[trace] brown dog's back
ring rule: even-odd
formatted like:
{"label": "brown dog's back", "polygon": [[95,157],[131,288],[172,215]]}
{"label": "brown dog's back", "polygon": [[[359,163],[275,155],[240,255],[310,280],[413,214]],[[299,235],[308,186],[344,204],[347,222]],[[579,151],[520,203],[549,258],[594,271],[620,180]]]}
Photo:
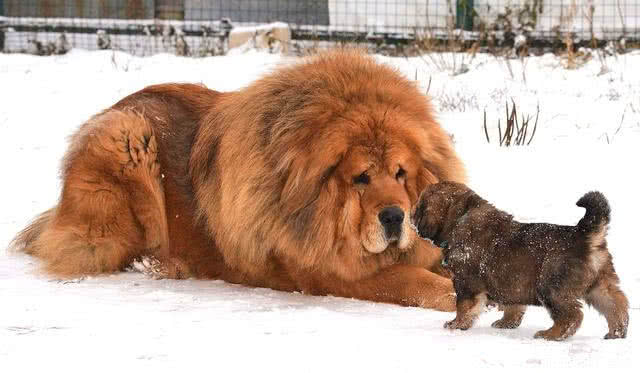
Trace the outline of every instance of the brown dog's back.
{"label": "brown dog's back", "polygon": [[[133,258],[151,251],[157,256],[173,256],[169,252],[169,232],[174,233],[173,237],[186,240],[173,247],[211,247],[210,242],[195,242],[203,239],[192,232],[184,232],[196,226],[193,219],[194,203],[188,171],[190,149],[206,105],[211,105],[220,94],[202,86],[191,84],[166,84],[148,87],[125,98],[106,111],[95,116],[85,123],[71,139],[71,144],[62,164],[64,185],[61,198],[57,206],[39,216],[13,240],[12,247],[23,250],[44,260],[48,272],[63,277],[118,271],[130,263]],[[182,270],[173,266],[172,271]]]}

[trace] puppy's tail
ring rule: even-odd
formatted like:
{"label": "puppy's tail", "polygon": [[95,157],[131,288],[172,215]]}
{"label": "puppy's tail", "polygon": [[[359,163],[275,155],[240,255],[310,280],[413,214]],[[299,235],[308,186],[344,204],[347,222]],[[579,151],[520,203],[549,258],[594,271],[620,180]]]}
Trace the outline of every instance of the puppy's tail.
{"label": "puppy's tail", "polygon": [[599,246],[603,243],[610,219],[610,207],[607,200],[601,192],[593,191],[585,194],[576,204],[577,206],[585,208],[586,212],[583,218],[578,222],[577,227],[580,231],[587,235],[593,246]]}

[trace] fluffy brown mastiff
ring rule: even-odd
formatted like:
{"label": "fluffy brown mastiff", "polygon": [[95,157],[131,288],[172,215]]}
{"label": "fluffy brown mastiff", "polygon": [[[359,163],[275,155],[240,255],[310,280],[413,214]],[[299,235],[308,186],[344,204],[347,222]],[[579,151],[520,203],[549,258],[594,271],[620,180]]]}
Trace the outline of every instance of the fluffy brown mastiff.
{"label": "fluffy brown mastiff", "polygon": [[120,271],[145,254],[157,258],[162,275],[171,278],[217,278],[233,283],[314,294],[325,294],[453,311],[456,297],[450,280],[440,275],[441,250],[419,239],[410,225],[409,211],[426,185],[442,180],[463,181],[465,172],[447,137],[434,118],[428,99],[409,81],[394,70],[354,51],[333,51],[278,70],[237,92],[221,93],[194,84],[168,84],[151,86],[127,97],[85,123],[72,138],[62,166],[63,188],[58,205],[41,215],[15,239],[14,246],[41,259],[50,275],[64,277]]}

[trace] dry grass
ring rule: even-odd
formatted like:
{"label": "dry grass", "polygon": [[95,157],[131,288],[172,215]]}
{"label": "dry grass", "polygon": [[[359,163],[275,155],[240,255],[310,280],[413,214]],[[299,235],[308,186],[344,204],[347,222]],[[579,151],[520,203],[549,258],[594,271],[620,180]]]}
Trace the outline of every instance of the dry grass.
{"label": "dry grass", "polygon": [[464,112],[468,110],[478,110],[479,106],[476,95],[466,95],[460,92],[456,92],[453,94],[443,93],[436,97],[439,106],[439,110],[443,112]]}
{"label": "dry grass", "polygon": [[411,48],[428,64],[434,66],[437,70],[449,72],[453,76],[462,74],[469,71],[469,67],[478,52],[481,41],[477,40],[473,41],[465,40],[464,33],[460,30],[456,29],[456,16],[452,0],[447,0],[448,8],[448,12],[445,16],[446,18],[446,30],[444,39],[442,35],[436,35],[434,28],[427,25],[424,29],[416,31],[415,39],[411,44]]}
{"label": "dry grass", "polygon": [[[519,122],[518,118],[518,114],[515,101],[512,100],[512,105],[510,110],[508,103],[505,103],[506,123],[506,127],[503,135],[500,118],[498,121],[498,140],[500,146],[508,147],[513,145],[518,146],[529,145],[532,141],[536,133],[540,109],[538,105],[536,112],[532,130],[529,134],[530,123],[533,118],[532,116],[522,114]],[[487,115],[485,109],[484,114],[484,121],[483,125],[486,139],[488,143],[491,143],[487,123]]]}
{"label": "dry grass", "polygon": [[[622,115],[618,128],[613,132],[611,136],[610,137],[608,133],[605,133],[605,139],[607,143],[607,144],[611,144],[622,128],[624,121],[626,113],[626,106],[625,109]],[[632,109],[633,111],[633,106]]]}

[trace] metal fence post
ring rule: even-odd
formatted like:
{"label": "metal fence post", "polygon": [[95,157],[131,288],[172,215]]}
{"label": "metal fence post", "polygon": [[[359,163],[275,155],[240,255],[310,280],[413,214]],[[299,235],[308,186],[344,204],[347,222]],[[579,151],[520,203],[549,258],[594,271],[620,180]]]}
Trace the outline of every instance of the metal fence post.
{"label": "metal fence post", "polygon": [[185,20],[185,0],[155,0],[153,5],[154,9],[154,18],[159,19]]}
{"label": "metal fence post", "polygon": [[[4,52],[5,34],[4,26],[2,21],[0,21],[0,52]],[[4,0],[0,0],[0,16],[4,16]]]}
{"label": "metal fence post", "polygon": [[460,28],[464,30],[471,31],[473,28],[474,2],[474,0],[456,0],[456,28]]}

